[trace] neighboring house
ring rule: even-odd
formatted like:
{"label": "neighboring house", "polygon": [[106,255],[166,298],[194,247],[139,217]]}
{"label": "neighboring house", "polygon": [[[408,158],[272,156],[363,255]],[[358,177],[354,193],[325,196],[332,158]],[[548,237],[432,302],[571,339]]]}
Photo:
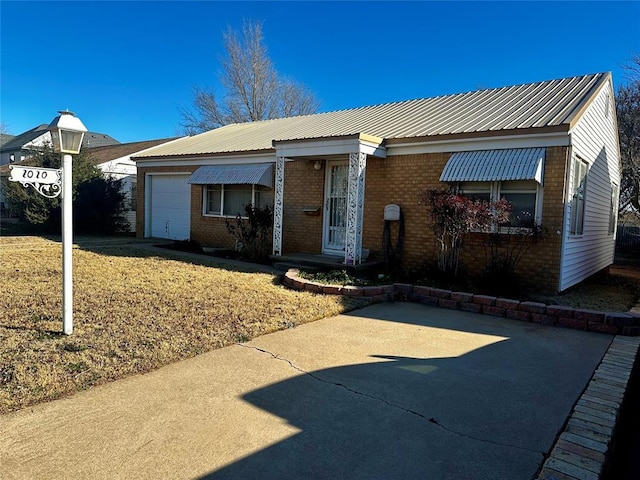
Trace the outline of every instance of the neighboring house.
{"label": "neighboring house", "polygon": [[[30,157],[32,151],[41,149],[45,144],[51,144],[51,134],[47,129],[49,124],[43,124],[16,136],[0,146],[0,165],[4,165],[22,161]],[[83,139],[82,148],[89,148],[108,145],[116,145],[120,143],[108,135],[94,132],[86,132]]]}
{"label": "neighboring house", "polygon": [[[46,144],[52,144],[51,133],[47,129],[49,124],[42,124],[34,128],[16,136],[3,135],[2,142],[0,146],[0,166],[23,161],[31,157],[34,151],[41,149]],[[120,143],[108,135],[94,132],[86,132],[83,139],[82,148],[88,148],[109,145],[116,145]],[[0,211],[4,212],[6,207],[2,185],[0,183]],[[4,137],[12,137],[7,139]]]}
{"label": "neighboring house", "polygon": [[8,142],[14,139],[15,137],[14,135],[6,134],[0,134],[0,147],[1,147]]}
{"label": "neighboring house", "polygon": [[[348,263],[360,263],[366,250],[375,258],[382,258],[385,205],[400,205],[404,221],[404,247],[401,262],[405,269],[418,268],[436,259],[436,246],[426,207],[418,202],[424,189],[453,187],[466,194],[496,199],[504,197],[515,205],[519,217],[527,216],[547,232],[547,236],[534,244],[519,264],[519,273],[542,288],[559,293],[613,263],[617,201],[621,175],[613,87],[609,72],[548,81],[297,117],[230,125],[165,145],[135,156],[138,169],[138,199],[137,232],[138,236],[194,240],[205,246],[234,246],[224,220],[237,214],[245,203],[274,203],[273,254],[308,253],[339,255]],[[462,264],[473,273],[483,268],[482,234],[476,234],[463,250]]]}
{"label": "neighboring house", "polygon": [[106,175],[116,179],[122,180],[122,189],[126,199],[127,209],[125,216],[130,225],[130,231],[135,231],[137,203],[137,196],[136,167],[135,162],[131,160],[131,156],[137,154],[141,154],[153,147],[176,140],[176,138],[162,139],[136,142],[114,145],[93,147],[86,150],[95,165]]}

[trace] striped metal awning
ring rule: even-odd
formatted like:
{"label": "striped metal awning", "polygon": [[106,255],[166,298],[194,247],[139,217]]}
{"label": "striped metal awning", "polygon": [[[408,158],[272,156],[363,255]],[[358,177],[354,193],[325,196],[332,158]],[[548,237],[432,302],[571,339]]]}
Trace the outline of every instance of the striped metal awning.
{"label": "striped metal awning", "polygon": [[189,184],[207,185],[220,184],[255,184],[269,187],[273,187],[273,167],[269,162],[264,164],[223,165],[211,166],[203,166],[197,169],[191,176],[188,181]]}
{"label": "striped metal awning", "polygon": [[525,148],[519,149],[485,150],[481,151],[459,152],[452,154],[441,175],[440,182],[476,181],[535,180],[542,185],[543,165],[545,154],[545,148]]}

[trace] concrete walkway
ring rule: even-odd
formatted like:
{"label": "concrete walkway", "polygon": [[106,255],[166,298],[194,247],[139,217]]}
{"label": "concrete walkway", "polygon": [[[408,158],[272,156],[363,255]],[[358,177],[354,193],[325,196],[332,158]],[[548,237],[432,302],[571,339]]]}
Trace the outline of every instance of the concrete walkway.
{"label": "concrete walkway", "polygon": [[386,303],[279,332],[192,358],[144,375],[131,377],[59,400],[0,417],[0,476],[4,479],[179,479],[183,478],[348,479],[528,480],[534,478],[613,339],[609,335],[551,327],[409,303]]}

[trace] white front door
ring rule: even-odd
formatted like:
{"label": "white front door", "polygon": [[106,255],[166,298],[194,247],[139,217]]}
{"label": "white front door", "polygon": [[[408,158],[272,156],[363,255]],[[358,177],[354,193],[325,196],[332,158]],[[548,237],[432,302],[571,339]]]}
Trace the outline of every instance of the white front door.
{"label": "white front door", "polygon": [[326,171],[325,188],[325,198],[323,240],[323,253],[327,254],[344,255],[345,246],[347,215],[348,179],[348,166],[347,162],[328,162]]}

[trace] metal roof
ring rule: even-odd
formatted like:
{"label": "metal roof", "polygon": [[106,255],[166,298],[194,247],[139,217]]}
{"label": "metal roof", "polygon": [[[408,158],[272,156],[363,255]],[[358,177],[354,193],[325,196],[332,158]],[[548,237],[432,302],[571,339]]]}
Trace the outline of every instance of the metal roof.
{"label": "metal roof", "polygon": [[535,180],[539,183],[542,183],[543,162],[545,157],[545,148],[526,148],[522,149],[512,149],[459,152],[452,154],[441,175],[440,181],[445,182],[470,181],[497,181],[520,180]]}
{"label": "metal roof", "polygon": [[229,125],[166,145],[157,147],[135,158],[235,153],[273,150],[272,141],[296,140],[339,137],[364,133],[389,140],[419,138],[458,134],[475,134],[481,132],[496,132],[545,127],[569,126],[600,86],[611,78],[608,72],[521,85],[377,105],[311,115]]}
{"label": "metal roof", "polygon": [[273,179],[272,164],[268,163],[264,164],[227,165],[211,166],[204,166],[197,169],[188,180],[188,184],[196,184],[200,185],[209,184],[254,184],[263,185],[269,187],[273,187]]}

